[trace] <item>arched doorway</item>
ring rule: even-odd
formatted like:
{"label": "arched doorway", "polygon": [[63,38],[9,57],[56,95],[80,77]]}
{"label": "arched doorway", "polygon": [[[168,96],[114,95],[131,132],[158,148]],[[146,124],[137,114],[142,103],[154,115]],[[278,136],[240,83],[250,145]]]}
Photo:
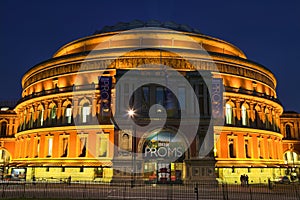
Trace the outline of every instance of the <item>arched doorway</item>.
{"label": "arched doorway", "polygon": [[185,158],[185,152],[187,148],[186,140],[179,133],[175,134],[173,131],[167,130],[162,130],[151,133],[144,141],[142,151],[143,153],[143,158],[144,162],[143,167],[144,175],[144,179],[146,182],[165,183],[182,183],[184,166],[183,162]]}
{"label": "arched doorway", "polygon": [[291,180],[293,181],[297,179],[297,176],[298,178],[300,174],[299,173],[300,159],[299,159],[300,157],[298,153],[293,151],[288,151],[284,153],[284,155],[285,165],[286,163],[288,167],[285,172],[287,174],[285,175],[290,175]]}
{"label": "arched doorway", "polygon": [[292,151],[288,151],[284,153],[284,159],[286,164],[291,165],[298,165],[299,163],[299,156],[296,152]]}
{"label": "arched doorway", "polygon": [[11,159],[11,157],[8,151],[4,149],[0,149],[0,178],[3,179],[4,175],[8,174],[8,165]]}

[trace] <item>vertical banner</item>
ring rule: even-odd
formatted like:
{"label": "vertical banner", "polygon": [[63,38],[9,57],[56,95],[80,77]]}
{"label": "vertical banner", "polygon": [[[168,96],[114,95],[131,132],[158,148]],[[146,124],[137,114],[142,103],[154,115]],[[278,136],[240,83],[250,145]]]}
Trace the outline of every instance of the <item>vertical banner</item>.
{"label": "vertical banner", "polygon": [[110,111],[111,99],[112,80],[112,77],[104,76],[102,76],[100,77],[99,78],[100,95],[101,101],[101,111],[108,112]]}
{"label": "vertical banner", "polygon": [[212,81],[211,95],[212,111],[212,115],[213,119],[222,120],[223,118],[224,113],[223,110],[223,82],[222,78],[213,78]]}

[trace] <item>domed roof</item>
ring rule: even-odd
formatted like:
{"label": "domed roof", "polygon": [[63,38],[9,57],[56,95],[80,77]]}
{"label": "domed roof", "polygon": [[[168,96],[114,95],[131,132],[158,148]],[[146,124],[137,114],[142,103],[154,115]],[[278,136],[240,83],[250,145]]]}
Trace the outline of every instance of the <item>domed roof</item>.
{"label": "domed roof", "polygon": [[[161,47],[160,44],[164,44],[164,47],[172,49],[176,48],[181,49],[196,49],[199,47],[192,44],[196,43],[207,51],[227,55],[235,56],[246,59],[246,55],[237,47],[223,40],[202,34],[199,30],[189,27],[189,26],[172,22],[160,22],[156,20],[150,20],[146,22],[139,20],[135,20],[130,22],[120,22],[112,26],[106,26],[101,29],[96,31],[93,35],[78,39],[63,46],[53,55],[54,58],[60,56],[73,54],[85,51],[114,49],[129,48],[139,48],[142,46],[149,48],[157,48]],[[148,31],[139,31],[145,27]]]}
{"label": "domed roof", "polygon": [[196,33],[200,34],[201,33],[198,29],[192,28],[191,27],[187,25],[179,24],[169,21],[165,22],[161,22],[156,20],[150,20],[145,22],[140,20],[134,20],[130,22],[120,22],[112,26],[105,26],[101,29],[96,31],[94,34],[98,34],[103,33],[121,31],[128,30],[137,28],[148,27],[157,27],[171,29],[173,30],[187,32]]}

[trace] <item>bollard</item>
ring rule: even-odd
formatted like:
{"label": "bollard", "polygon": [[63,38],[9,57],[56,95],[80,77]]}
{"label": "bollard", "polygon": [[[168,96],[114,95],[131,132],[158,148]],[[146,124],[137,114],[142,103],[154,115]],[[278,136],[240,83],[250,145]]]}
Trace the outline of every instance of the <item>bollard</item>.
{"label": "bollard", "polygon": [[197,183],[194,189],[194,191],[196,194],[196,200],[198,200],[199,196],[198,185],[198,183]]}
{"label": "bollard", "polygon": [[269,189],[273,189],[273,185],[269,177],[268,179],[268,183]]}

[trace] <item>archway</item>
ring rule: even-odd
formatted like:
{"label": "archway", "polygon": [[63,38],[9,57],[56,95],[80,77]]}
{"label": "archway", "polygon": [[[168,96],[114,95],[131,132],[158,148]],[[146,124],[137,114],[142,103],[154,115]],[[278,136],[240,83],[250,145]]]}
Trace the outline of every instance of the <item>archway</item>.
{"label": "archway", "polygon": [[188,147],[185,139],[183,135],[177,134],[170,130],[158,130],[160,131],[155,131],[150,134],[145,138],[142,149],[143,157],[144,164],[143,165],[144,179],[149,182],[166,183],[181,183],[183,179],[183,169],[184,171],[183,161],[184,161],[187,148]]}
{"label": "archway", "polygon": [[288,151],[284,153],[284,157],[285,163],[289,165],[294,165],[292,166],[300,164],[299,161],[300,161],[299,158],[299,154],[296,152],[292,151]]}

